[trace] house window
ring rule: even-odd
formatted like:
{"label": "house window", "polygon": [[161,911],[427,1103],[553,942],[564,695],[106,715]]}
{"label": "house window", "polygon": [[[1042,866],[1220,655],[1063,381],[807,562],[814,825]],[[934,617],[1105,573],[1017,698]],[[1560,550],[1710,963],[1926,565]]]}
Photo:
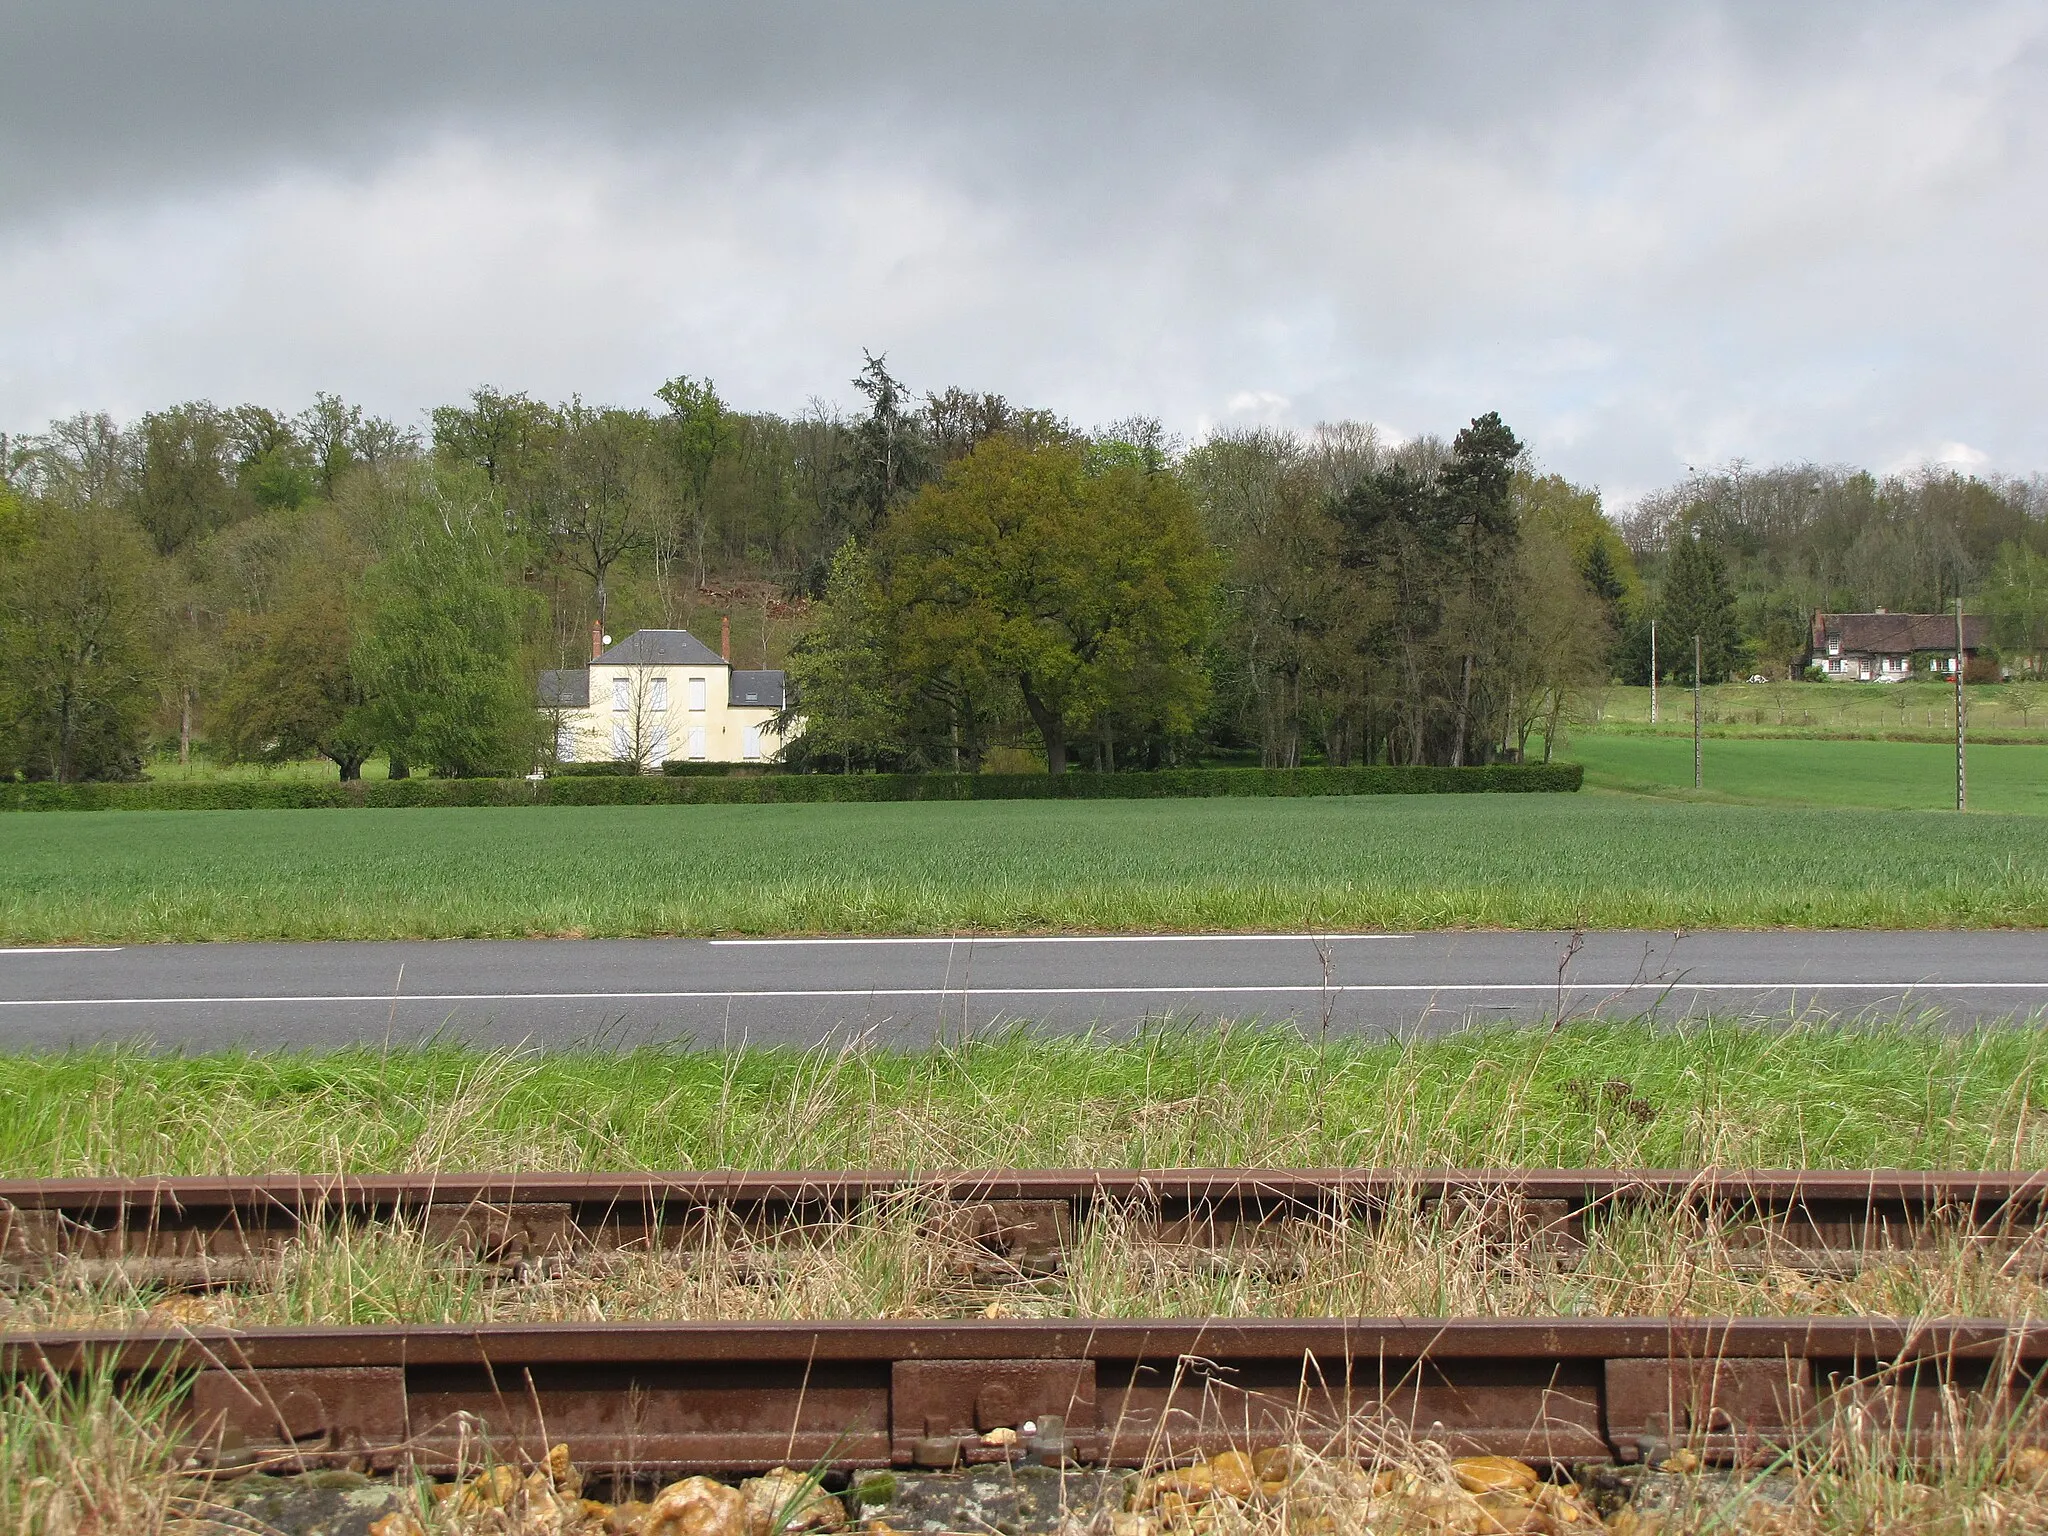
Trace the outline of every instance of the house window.
{"label": "house window", "polygon": [[699,713],[707,708],[707,688],[706,679],[699,677],[690,677],[688,681],[688,709]]}
{"label": "house window", "polygon": [[647,761],[651,764],[659,764],[667,759],[669,743],[667,727],[665,721],[657,721],[651,733]]}
{"label": "house window", "polygon": [[623,712],[628,710],[630,706],[631,679],[627,677],[615,677],[612,681],[612,707],[615,712]]}
{"label": "house window", "polygon": [[559,762],[569,763],[577,760],[577,734],[574,727],[565,721],[558,725],[556,735],[556,757]]}
{"label": "house window", "polygon": [[1839,641],[1831,641],[1828,644],[1828,653],[1830,657],[1839,656],[1841,647]]}
{"label": "house window", "polygon": [[744,728],[742,753],[745,760],[758,760],[761,755],[761,727],[753,725]]}
{"label": "house window", "polygon": [[705,758],[705,728],[701,726],[691,726],[686,733],[686,758],[700,761]]}
{"label": "house window", "polygon": [[669,709],[668,681],[667,677],[657,677],[652,681],[650,693],[650,707],[656,712],[665,712]]}
{"label": "house window", "polygon": [[632,754],[630,734],[624,722],[614,722],[611,733],[612,758],[616,761],[624,761],[630,758]]}

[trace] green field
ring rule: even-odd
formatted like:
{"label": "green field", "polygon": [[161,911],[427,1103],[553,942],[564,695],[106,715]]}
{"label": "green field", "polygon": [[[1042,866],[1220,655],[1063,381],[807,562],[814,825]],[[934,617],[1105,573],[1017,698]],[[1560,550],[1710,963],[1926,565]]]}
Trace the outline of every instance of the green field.
{"label": "green field", "polygon": [[[1835,683],[1729,683],[1702,689],[1702,722],[1711,733],[1762,736],[1835,736],[1952,739],[1954,694],[1951,684],[1919,681],[1887,684]],[[2048,682],[1973,685],[1966,691],[1969,725],[1972,736],[2048,743]],[[1615,685],[1598,694],[1594,730],[1649,730],[1649,688]],[[1691,689],[1668,684],[1661,690],[1660,720],[1655,731],[1690,736],[1692,716]]]}
{"label": "green field", "polygon": [[1160,1028],[1135,1040],[1009,1038],[915,1054],[834,1050],[489,1052],[444,1044],[402,1050],[167,1056],[136,1049],[0,1056],[0,1176],[517,1169],[1361,1166],[2039,1167],[2048,1157],[2048,1029],[1577,1023],[1557,1032],[1481,1028],[1427,1041],[1309,1044],[1292,1030]]}
{"label": "green field", "polygon": [[1382,796],[1317,799],[296,811],[75,813],[0,817],[0,936],[9,942],[822,932],[1414,929],[1450,926],[2048,926],[2048,818],[1690,804],[1587,793],[1573,796]]}
{"label": "green field", "polygon": [[[1707,739],[1701,748],[1705,798],[1903,810],[1940,810],[1954,806],[1955,766],[1953,744],[1878,741]],[[1693,760],[1690,737],[1592,734],[1573,739],[1563,755],[1586,765],[1588,787],[1665,795],[1675,789],[1692,796]],[[1979,744],[1968,751],[1969,803],[1974,812],[2048,814],[2048,746]]]}

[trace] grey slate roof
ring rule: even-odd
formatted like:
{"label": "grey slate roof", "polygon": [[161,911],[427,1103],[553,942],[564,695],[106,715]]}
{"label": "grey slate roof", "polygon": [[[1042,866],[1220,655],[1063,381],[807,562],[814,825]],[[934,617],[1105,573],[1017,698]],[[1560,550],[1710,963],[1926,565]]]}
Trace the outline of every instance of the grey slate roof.
{"label": "grey slate roof", "polygon": [[628,636],[602,653],[592,665],[729,666],[728,662],[686,630],[641,629]]}
{"label": "grey slate roof", "polygon": [[538,691],[540,704],[544,707],[569,708],[587,708],[589,703],[588,671],[585,667],[562,670],[545,670],[540,673]]}
{"label": "grey slate roof", "polygon": [[734,670],[729,678],[729,707],[766,708],[779,710],[784,707],[785,675],[781,670],[760,670],[744,671]]}
{"label": "grey slate roof", "polygon": [[[1955,622],[1953,614],[1879,613],[1819,614],[1815,621],[1815,650],[1823,650],[1827,641],[1835,641],[1846,653],[1907,654],[1918,652],[1951,653],[1955,647]],[[1980,616],[1964,615],[1965,651],[1976,651],[1988,643],[1988,620]]]}

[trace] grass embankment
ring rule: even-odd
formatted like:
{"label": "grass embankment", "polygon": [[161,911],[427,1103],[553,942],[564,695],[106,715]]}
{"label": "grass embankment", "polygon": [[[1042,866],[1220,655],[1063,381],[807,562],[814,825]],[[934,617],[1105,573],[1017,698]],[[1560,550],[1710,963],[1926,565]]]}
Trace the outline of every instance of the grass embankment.
{"label": "grass embankment", "polygon": [[[1704,743],[1701,799],[1902,810],[1953,810],[1955,787],[1954,745],[1884,741],[1712,739]],[[1694,798],[1692,745],[1689,737],[1592,734],[1573,739],[1566,754],[1586,766],[1588,788]],[[1973,745],[1968,752],[1969,803],[1974,812],[2048,814],[2048,748],[2031,745]]]}
{"label": "grass embankment", "polygon": [[2048,817],[1821,811],[1553,796],[1458,796],[1303,800],[658,807],[78,814],[0,818],[0,937],[10,943],[804,932],[1406,930],[1446,927],[2038,926],[2048,922]]}
{"label": "grass embankment", "polygon": [[1291,1030],[1158,1030],[1131,1041],[1017,1036],[924,1053],[757,1050],[718,1054],[659,1049],[531,1053],[433,1045],[401,1050],[166,1056],[128,1048],[0,1057],[0,1176],[358,1171],[559,1169],[1330,1166],[2037,1167],[2048,1161],[2048,1030],[2030,1026],[1953,1032],[1907,1026],[1573,1024],[1555,1032],[1491,1028],[1415,1042],[1310,1044]]}

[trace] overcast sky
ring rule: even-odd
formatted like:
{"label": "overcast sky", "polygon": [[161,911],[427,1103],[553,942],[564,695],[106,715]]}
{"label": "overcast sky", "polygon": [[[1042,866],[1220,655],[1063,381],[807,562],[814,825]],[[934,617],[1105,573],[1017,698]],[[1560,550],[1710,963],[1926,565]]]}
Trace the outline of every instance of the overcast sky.
{"label": "overcast sky", "polygon": [[795,411],[812,395],[845,402],[864,347],[919,391],[960,383],[1092,423],[1141,412],[1192,438],[1220,424],[1362,418],[1409,436],[1498,408],[1547,465],[1623,499],[1699,465],[1806,457],[1890,469],[1933,459],[2005,474],[2047,469],[2048,5],[2030,3],[1469,4],[772,3],[167,3],[0,0],[0,427],[20,431],[81,408],[127,415],[187,397],[299,407],[325,388],[407,423],[478,384],[645,406],[664,377],[707,373],[741,407]]}

